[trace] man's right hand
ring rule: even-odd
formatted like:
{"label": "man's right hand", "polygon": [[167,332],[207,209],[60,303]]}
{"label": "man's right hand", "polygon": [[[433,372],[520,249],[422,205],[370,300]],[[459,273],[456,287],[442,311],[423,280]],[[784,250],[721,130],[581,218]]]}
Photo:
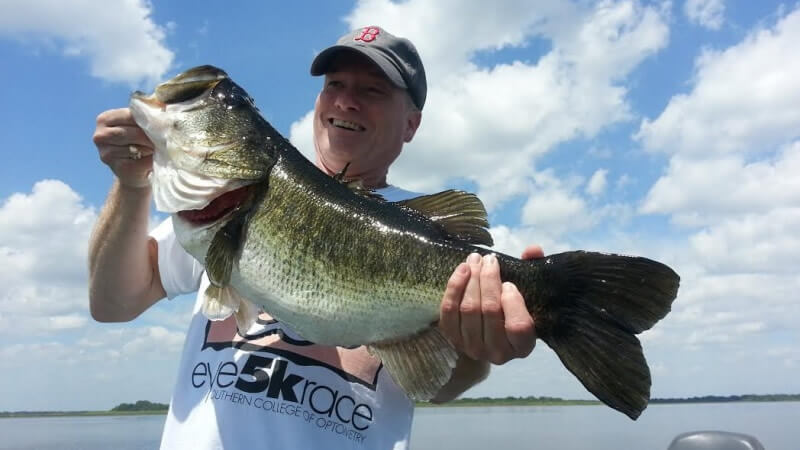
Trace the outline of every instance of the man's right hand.
{"label": "man's right hand", "polygon": [[98,150],[100,159],[109,166],[119,180],[122,187],[140,188],[149,186],[147,177],[152,168],[153,144],[143,131],[135,122],[128,107],[105,111],[98,115],[96,128],[93,136],[93,140]]}

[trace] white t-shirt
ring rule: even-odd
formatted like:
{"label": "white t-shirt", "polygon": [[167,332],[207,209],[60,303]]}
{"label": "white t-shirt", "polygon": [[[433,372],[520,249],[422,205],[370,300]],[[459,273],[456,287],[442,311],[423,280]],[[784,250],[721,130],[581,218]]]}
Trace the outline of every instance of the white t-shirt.
{"label": "white t-shirt", "polygon": [[[413,404],[384,369],[379,360],[369,355],[364,347],[350,349],[317,345],[304,340],[286,326],[263,313],[245,336],[239,335],[233,317],[223,321],[211,322],[200,312],[202,296],[197,297],[161,442],[161,449],[404,449],[408,447],[413,414]],[[169,297],[196,291],[203,292],[209,283],[202,266],[179,246],[169,218],[150,233],[158,241],[158,258],[161,281]],[[390,202],[419,195],[390,186],[378,191]]]}

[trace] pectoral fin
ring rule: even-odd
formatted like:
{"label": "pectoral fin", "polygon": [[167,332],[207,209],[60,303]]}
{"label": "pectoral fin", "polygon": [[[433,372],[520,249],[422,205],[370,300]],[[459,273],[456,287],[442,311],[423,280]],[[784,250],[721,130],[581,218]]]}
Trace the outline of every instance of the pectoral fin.
{"label": "pectoral fin", "polygon": [[376,344],[372,344],[368,347],[369,351],[379,357],[394,380],[407,394],[413,400],[427,401],[434,397],[445,383],[449,380],[458,358],[458,354],[452,345],[440,332],[437,328],[432,327],[407,340]]}
{"label": "pectoral fin", "polygon": [[216,232],[211,242],[205,258],[206,271],[213,286],[224,287],[229,283],[232,270],[242,244],[247,224],[250,218],[253,206],[262,198],[268,187],[266,181],[255,185],[248,191],[249,195],[237,206],[228,222]]}
{"label": "pectoral fin", "polygon": [[241,243],[241,237],[246,215],[244,214],[238,214],[221,228],[217,232],[214,236],[207,252],[206,259],[206,270],[212,285],[220,287],[226,286],[229,281],[235,258],[239,250]]}

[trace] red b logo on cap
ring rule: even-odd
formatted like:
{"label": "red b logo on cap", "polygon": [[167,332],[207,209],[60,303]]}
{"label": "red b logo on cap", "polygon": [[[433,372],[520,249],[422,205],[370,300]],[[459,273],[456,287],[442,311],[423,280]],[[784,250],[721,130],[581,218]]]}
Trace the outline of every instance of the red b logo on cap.
{"label": "red b logo on cap", "polygon": [[364,42],[370,42],[376,39],[380,32],[380,28],[373,26],[369,26],[362,29],[361,34],[353,39],[356,40],[360,40]]}

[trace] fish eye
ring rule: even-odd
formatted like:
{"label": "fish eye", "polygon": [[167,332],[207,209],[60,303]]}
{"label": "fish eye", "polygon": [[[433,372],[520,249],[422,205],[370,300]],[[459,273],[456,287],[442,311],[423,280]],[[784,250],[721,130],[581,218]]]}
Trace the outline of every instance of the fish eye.
{"label": "fish eye", "polygon": [[212,98],[215,98],[230,109],[244,105],[255,107],[254,101],[245,90],[229,79],[227,79],[218,83],[212,90],[210,94]]}

